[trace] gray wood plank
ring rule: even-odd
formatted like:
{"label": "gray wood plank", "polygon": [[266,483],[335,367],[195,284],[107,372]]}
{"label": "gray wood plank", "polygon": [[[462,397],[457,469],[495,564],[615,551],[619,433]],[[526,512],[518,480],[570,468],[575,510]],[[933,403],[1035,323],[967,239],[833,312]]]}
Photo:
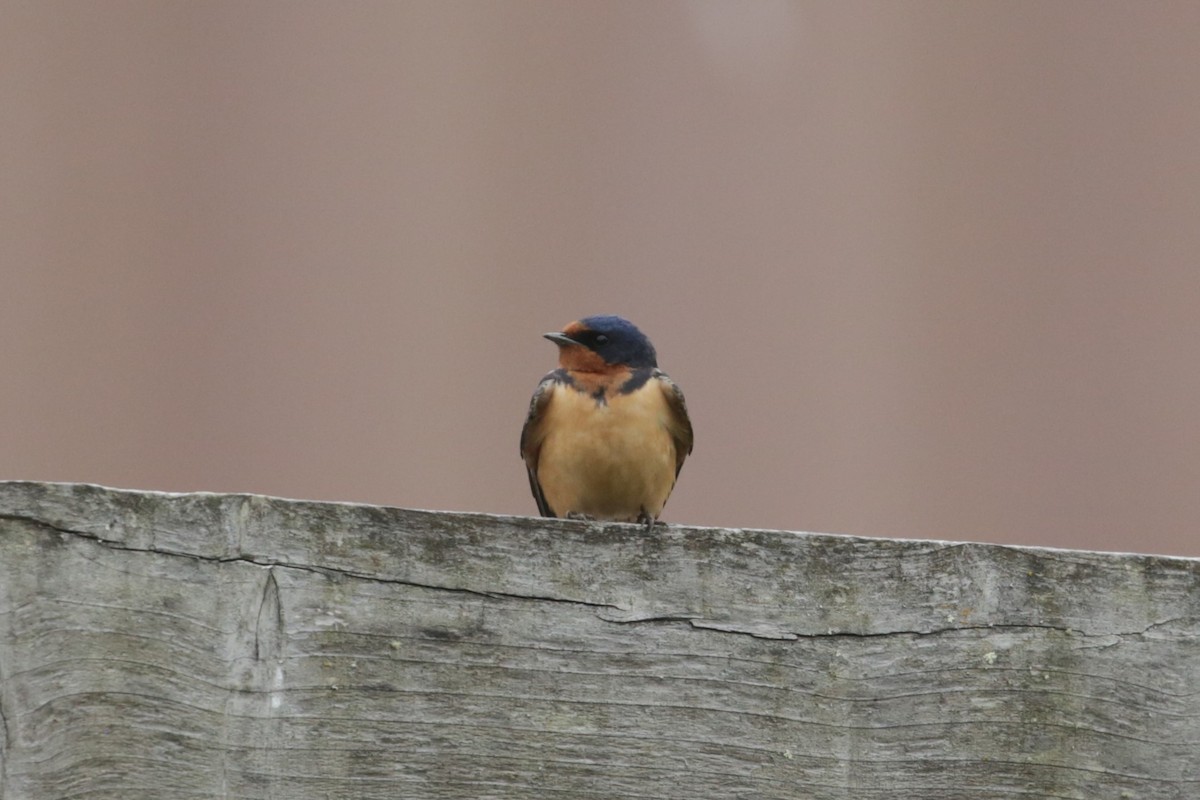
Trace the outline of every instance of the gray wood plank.
{"label": "gray wood plank", "polygon": [[1194,798],[1200,796],[1200,561],[1178,558],[728,529],[666,528],[432,512],[236,495],[142,493],[83,485],[0,482],[0,796],[7,798],[726,798]]}

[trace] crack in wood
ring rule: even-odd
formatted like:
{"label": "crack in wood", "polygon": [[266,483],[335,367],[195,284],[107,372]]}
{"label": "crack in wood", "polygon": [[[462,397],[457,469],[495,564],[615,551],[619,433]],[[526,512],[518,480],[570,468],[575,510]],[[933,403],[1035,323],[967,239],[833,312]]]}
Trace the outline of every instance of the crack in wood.
{"label": "crack in wood", "polygon": [[[2,741],[0,741],[0,753],[3,753],[8,747],[10,735],[4,700],[3,692],[0,692],[0,734],[2,734]],[[0,756],[0,778],[2,778],[3,770],[3,758]],[[0,787],[4,784],[0,781]]]}
{"label": "crack in wood", "polygon": [[158,547],[135,547],[118,540],[110,539],[91,532],[65,528],[45,520],[24,515],[0,514],[0,519],[10,519],[24,522],[65,535],[76,536],[113,550],[185,558],[211,563],[242,563],[269,570],[276,568],[290,569],[323,575],[329,575],[436,591],[443,591],[497,599],[560,603],[603,609],[623,610],[619,606],[608,603],[548,595],[525,594],[427,583],[366,573],[329,566],[322,566],[272,559],[246,554],[234,556],[211,556]]}
{"label": "crack in wood", "polygon": [[253,656],[256,661],[279,659],[285,627],[283,618],[278,586],[275,576],[275,567],[268,569],[264,584],[260,605],[256,618]]}
{"label": "crack in wood", "polygon": [[[1111,639],[1143,636],[1152,630],[1180,620],[1175,618],[1152,623],[1142,630],[1091,633],[1066,626],[1037,623],[999,623],[983,625],[962,625],[923,629],[900,629],[880,631],[859,631],[835,629],[824,632],[791,631],[770,625],[746,625],[735,622],[711,620],[698,613],[682,612],[644,616],[616,616],[611,613],[628,614],[630,610],[616,604],[556,596],[518,593],[427,583],[332,567],[284,561],[245,554],[234,556],[211,556],[157,547],[133,547],[121,541],[104,537],[96,533],[63,527],[43,519],[26,515],[0,514],[0,519],[13,519],[66,535],[76,536],[115,550],[186,558],[212,563],[243,563],[268,570],[268,578],[264,588],[263,604],[269,601],[267,594],[273,586],[278,604],[278,587],[271,571],[280,568],[429,590],[464,594],[492,599],[561,603],[598,609],[597,618],[617,625],[684,623],[697,630],[746,636],[762,639],[790,641],[846,638],[859,640],[903,636],[926,637],[976,631],[1045,630],[1085,639]],[[1093,646],[1098,648],[1112,646],[1112,641]]]}

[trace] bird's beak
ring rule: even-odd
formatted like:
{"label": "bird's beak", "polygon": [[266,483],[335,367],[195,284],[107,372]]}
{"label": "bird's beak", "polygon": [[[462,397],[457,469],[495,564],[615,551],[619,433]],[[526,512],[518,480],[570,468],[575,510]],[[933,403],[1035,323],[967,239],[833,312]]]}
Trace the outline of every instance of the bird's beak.
{"label": "bird's beak", "polygon": [[579,344],[580,343],[560,332],[551,332],[542,335],[547,339],[553,342],[560,347],[570,346]]}

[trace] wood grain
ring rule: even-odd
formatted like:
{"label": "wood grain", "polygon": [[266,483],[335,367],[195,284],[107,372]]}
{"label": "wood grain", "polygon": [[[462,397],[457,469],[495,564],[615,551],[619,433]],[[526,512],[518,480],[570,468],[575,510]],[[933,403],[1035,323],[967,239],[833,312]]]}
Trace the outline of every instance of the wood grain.
{"label": "wood grain", "polygon": [[843,800],[973,798],[1200,798],[1200,561],[1159,557],[727,529],[667,528],[419,511],[234,495],[141,493],[83,485],[0,482],[0,796],[14,800],[59,798],[803,798]]}

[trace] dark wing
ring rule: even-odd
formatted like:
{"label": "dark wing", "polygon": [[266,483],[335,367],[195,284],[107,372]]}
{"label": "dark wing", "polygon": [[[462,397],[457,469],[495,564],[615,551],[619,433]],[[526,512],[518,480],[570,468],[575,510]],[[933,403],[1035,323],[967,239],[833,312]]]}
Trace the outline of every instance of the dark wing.
{"label": "dark wing", "polygon": [[676,450],[676,476],[678,476],[685,458],[692,452],[694,439],[692,426],[687,412],[686,403],[681,389],[663,371],[655,369],[652,377],[660,383],[672,414],[668,429],[674,441]]}
{"label": "dark wing", "polygon": [[540,426],[554,386],[560,380],[557,370],[546,375],[536,388],[531,399],[526,419],[522,430],[520,448],[522,457],[526,464],[531,490],[540,514],[545,517],[553,517],[557,516],[547,504],[537,476],[537,469],[542,437]]}

